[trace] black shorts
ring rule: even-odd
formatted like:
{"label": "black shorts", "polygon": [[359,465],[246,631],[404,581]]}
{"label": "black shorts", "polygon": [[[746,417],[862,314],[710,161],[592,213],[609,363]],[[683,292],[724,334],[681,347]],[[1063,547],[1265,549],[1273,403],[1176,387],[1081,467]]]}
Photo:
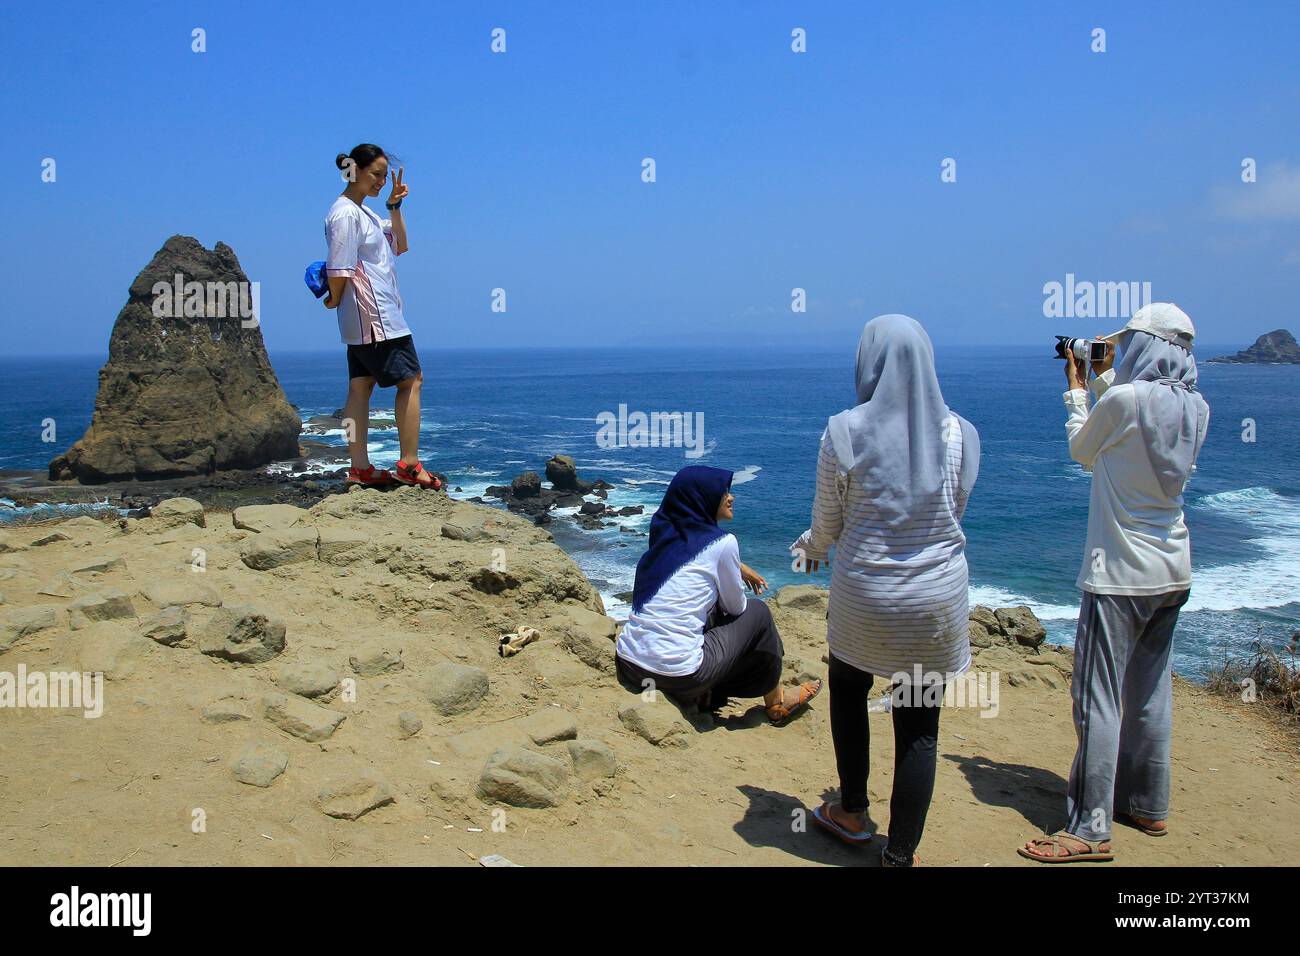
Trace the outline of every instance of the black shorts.
{"label": "black shorts", "polygon": [[387,388],[420,375],[421,367],[412,336],[408,335],[398,338],[368,344],[347,346],[348,378],[373,377],[380,387]]}

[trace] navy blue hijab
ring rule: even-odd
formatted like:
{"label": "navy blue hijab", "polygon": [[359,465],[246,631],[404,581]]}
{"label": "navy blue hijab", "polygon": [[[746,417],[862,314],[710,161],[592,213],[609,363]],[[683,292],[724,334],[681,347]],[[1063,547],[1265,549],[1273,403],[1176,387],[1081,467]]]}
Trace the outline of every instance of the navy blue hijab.
{"label": "navy blue hijab", "polygon": [[639,611],[675,572],[726,533],[719,526],[716,519],[719,507],[732,484],[733,472],[707,466],[689,466],[680,470],[670,482],[661,504],[652,519],[649,534],[649,547],[637,564],[632,602],[634,611]]}

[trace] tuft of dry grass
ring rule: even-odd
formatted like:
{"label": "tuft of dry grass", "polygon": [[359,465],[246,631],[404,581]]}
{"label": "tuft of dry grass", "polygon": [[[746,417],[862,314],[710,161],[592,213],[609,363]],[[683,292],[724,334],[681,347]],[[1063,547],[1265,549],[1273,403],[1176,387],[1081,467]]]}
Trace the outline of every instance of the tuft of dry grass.
{"label": "tuft of dry grass", "polygon": [[1278,650],[1267,646],[1261,641],[1255,641],[1251,653],[1244,656],[1231,657],[1226,654],[1223,663],[1210,674],[1207,685],[1212,692],[1238,697],[1246,702],[1261,702],[1276,708],[1279,713],[1294,722],[1300,723],[1300,631],[1296,631],[1287,644]]}

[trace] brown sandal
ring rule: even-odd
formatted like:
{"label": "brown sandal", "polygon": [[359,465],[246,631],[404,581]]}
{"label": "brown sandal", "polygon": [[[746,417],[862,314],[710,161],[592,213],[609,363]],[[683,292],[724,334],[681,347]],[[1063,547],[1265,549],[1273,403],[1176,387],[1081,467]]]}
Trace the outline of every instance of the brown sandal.
{"label": "brown sandal", "polygon": [[[1165,837],[1169,831],[1167,823],[1153,820],[1148,823],[1144,823],[1137,817],[1129,813],[1117,812],[1114,816],[1115,822],[1134,828],[1151,837]],[[1151,826],[1150,823],[1162,823],[1166,825],[1159,827]]]}
{"label": "brown sandal", "polygon": [[[1028,859],[1048,864],[1083,862],[1109,862],[1114,859],[1109,840],[1092,842],[1062,831],[1047,836],[1031,840],[1029,846],[1051,848],[1051,853],[1037,853],[1024,846],[1017,848],[1018,854]],[[1064,838],[1086,846],[1087,850],[1077,850],[1060,842]]]}
{"label": "brown sandal", "polygon": [[792,704],[786,705],[785,689],[782,690],[782,698],[778,703],[766,708],[767,715],[772,723],[779,726],[804,707],[820,693],[824,682],[820,679],[801,684],[798,688],[798,698]]}

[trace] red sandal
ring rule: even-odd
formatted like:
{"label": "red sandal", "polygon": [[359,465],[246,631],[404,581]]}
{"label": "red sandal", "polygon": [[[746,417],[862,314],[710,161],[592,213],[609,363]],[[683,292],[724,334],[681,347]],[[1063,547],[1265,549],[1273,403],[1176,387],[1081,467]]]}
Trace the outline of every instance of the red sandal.
{"label": "red sandal", "polygon": [[367,487],[388,487],[395,483],[393,475],[387,470],[376,471],[373,465],[368,465],[365,469],[349,468],[345,483],[350,485],[355,484]]}
{"label": "red sandal", "polygon": [[394,476],[395,480],[401,483],[436,490],[442,490],[442,483],[440,479],[426,470],[418,460],[414,465],[409,465],[399,460],[397,464]]}

